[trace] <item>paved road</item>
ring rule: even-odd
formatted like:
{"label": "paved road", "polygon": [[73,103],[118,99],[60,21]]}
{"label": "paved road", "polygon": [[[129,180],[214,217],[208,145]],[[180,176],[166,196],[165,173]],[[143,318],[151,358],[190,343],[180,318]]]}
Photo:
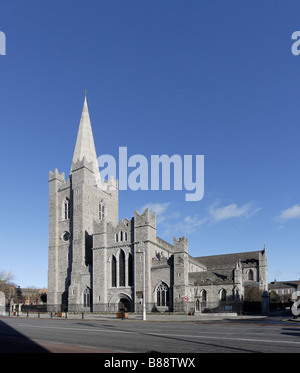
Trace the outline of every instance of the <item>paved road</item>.
{"label": "paved road", "polygon": [[300,353],[300,323],[286,322],[279,318],[270,318],[254,320],[226,319],[224,320],[166,321],[121,320],[117,319],[105,320],[46,319],[14,317],[1,317],[0,322],[0,352],[71,352],[143,353],[217,353],[221,352],[232,353],[254,353],[258,352],[271,353]]}

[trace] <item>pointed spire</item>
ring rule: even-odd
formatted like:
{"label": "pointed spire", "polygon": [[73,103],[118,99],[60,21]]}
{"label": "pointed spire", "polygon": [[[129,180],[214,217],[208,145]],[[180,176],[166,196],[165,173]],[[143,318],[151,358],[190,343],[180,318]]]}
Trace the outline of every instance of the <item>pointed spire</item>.
{"label": "pointed spire", "polygon": [[262,254],[266,254],[266,245],[264,243],[264,248]]}
{"label": "pointed spire", "polygon": [[[74,153],[72,163],[72,165],[78,161],[82,161],[83,157],[85,157],[88,163],[92,162],[92,170],[94,173],[97,185],[100,185],[100,175],[97,158],[93,135],[92,130],[88,108],[86,96],[86,90],[85,92],[85,96],[83,108],[80,121]],[[72,173],[72,166],[71,171]]]}

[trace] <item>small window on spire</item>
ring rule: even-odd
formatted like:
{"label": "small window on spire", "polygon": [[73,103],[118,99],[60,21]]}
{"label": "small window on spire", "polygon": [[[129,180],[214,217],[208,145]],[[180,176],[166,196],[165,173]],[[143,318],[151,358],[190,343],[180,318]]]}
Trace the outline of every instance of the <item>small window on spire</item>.
{"label": "small window on spire", "polygon": [[99,220],[102,220],[104,217],[104,204],[102,200],[99,204]]}
{"label": "small window on spire", "polygon": [[64,219],[66,220],[70,219],[70,202],[69,198],[66,198],[64,202]]}

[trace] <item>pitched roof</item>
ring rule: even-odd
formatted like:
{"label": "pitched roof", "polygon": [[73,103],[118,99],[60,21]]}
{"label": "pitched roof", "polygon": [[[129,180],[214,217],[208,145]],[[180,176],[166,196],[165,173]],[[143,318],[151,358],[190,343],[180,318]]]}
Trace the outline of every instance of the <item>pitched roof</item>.
{"label": "pitched roof", "polygon": [[232,269],[230,270],[220,270],[216,271],[210,270],[201,272],[197,272],[189,273],[189,283],[195,285],[203,285],[201,286],[210,285],[219,285],[232,284],[233,282],[233,271]]}
{"label": "pitched roof", "polygon": [[268,284],[268,289],[270,290],[274,289],[291,288],[297,288],[297,287],[299,284],[299,280],[295,281],[275,281]]}
{"label": "pitched roof", "polygon": [[204,264],[211,269],[217,269],[234,268],[238,260],[240,260],[243,266],[243,267],[252,266],[259,262],[259,255],[263,251],[253,251],[251,252],[245,252],[229,254],[215,255],[210,256],[196,257],[195,259]]}

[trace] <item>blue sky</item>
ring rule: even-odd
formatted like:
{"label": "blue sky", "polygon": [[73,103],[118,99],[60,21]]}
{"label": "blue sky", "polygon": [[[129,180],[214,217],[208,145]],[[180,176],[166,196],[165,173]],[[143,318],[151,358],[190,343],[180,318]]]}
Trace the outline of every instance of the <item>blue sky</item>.
{"label": "blue sky", "polygon": [[0,30],[6,35],[6,56],[0,56],[0,124],[1,180],[0,269],[13,271],[16,285],[47,287],[48,245],[48,172],[56,168],[69,174],[84,97],[86,89],[97,154],[118,155],[119,146],[127,146],[129,156],[142,153],[148,159],[154,154],[205,155],[205,197],[199,202],[185,202],[184,191],[119,191],[119,218],[132,217],[135,209],[141,211],[146,205],[157,212],[157,235],[172,243],[173,237],[188,236],[190,255],[201,256],[258,250],[267,247],[269,280],[296,280],[300,277],[299,256],[300,238],[300,121],[299,117],[300,95],[300,57],[292,54],[292,33],[300,29],[300,3],[296,1],[192,1],[126,1],[77,0],[67,1],[8,0],[1,3]]}

